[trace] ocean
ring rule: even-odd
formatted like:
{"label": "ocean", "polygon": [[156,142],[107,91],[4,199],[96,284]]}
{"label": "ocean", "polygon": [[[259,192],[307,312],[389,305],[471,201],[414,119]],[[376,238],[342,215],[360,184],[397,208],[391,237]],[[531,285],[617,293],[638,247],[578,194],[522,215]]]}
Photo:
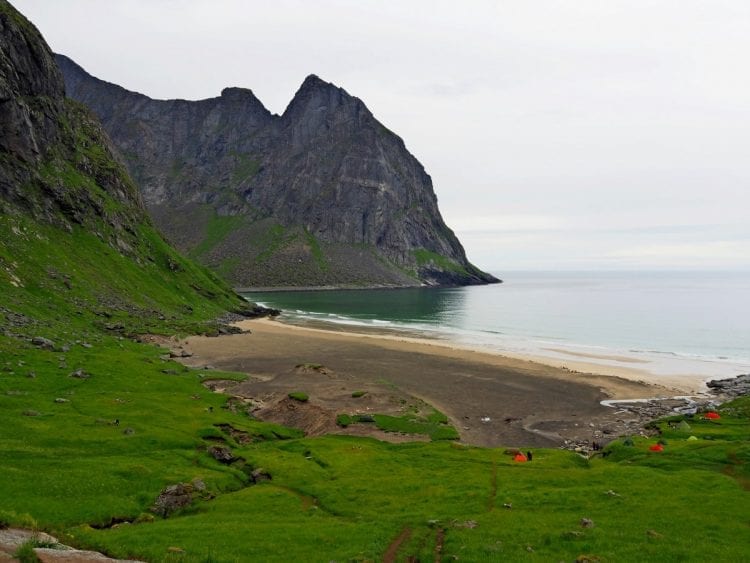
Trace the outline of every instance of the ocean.
{"label": "ocean", "polygon": [[494,273],[505,281],[498,285],[432,289],[428,288],[364,290],[291,291],[243,294],[250,300],[284,310],[280,320],[293,324],[328,323],[353,327],[368,327],[393,330],[447,340],[466,347],[524,357],[545,358],[559,365],[579,361],[612,367],[637,368],[654,375],[689,376],[707,379],[750,373],[750,272],[570,272],[510,271]]}

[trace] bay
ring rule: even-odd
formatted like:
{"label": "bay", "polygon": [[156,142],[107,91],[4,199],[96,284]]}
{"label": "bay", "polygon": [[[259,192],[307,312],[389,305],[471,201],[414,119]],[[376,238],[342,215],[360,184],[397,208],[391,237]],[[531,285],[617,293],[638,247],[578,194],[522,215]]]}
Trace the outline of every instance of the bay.
{"label": "bay", "polygon": [[657,374],[688,374],[720,378],[750,371],[750,272],[519,272],[497,272],[504,284],[472,287],[262,292],[244,294],[248,299],[283,310],[282,321],[294,324],[321,322],[350,326],[384,328],[440,338],[473,348],[523,356],[584,360],[609,366],[643,364],[644,369]]}

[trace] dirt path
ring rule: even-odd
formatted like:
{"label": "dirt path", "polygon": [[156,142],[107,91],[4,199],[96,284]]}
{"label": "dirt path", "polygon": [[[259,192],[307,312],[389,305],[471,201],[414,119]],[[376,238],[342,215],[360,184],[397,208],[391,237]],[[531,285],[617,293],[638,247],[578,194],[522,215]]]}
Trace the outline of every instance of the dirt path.
{"label": "dirt path", "polygon": [[383,563],[395,563],[398,551],[402,544],[410,538],[412,531],[410,527],[404,527],[400,533],[389,545],[383,556]]}
{"label": "dirt path", "polygon": [[445,530],[442,528],[438,528],[436,532],[436,539],[434,553],[434,563],[441,563],[445,537]]}

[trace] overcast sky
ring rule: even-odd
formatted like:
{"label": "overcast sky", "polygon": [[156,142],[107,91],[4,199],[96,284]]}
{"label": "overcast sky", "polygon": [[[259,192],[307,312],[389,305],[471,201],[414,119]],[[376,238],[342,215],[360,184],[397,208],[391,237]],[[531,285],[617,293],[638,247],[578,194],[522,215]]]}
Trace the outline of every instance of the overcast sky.
{"label": "overcast sky", "polygon": [[745,0],[532,0],[498,1],[276,0],[267,2],[230,0],[11,0],[40,30],[54,50],[70,56],[93,75],[156,98],[198,99],[217,96],[225,85],[251,88],[271,112],[281,113],[307,74],[314,73],[362,99],[381,122],[400,135],[431,175],[445,221],[456,231],[473,263],[493,271],[517,269],[750,269],[750,3]]}

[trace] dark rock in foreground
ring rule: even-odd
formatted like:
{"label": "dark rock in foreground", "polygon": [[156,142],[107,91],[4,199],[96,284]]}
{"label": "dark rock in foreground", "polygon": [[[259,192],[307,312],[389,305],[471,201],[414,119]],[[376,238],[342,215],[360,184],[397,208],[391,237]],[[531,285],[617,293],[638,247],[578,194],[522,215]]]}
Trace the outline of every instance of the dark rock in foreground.
{"label": "dark rock in foreground", "polygon": [[193,487],[189,484],[179,483],[178,484],[169,486],[162,490],[151,509],[151,511],[165,518],[174,512],[191,504],[192,500]]}

